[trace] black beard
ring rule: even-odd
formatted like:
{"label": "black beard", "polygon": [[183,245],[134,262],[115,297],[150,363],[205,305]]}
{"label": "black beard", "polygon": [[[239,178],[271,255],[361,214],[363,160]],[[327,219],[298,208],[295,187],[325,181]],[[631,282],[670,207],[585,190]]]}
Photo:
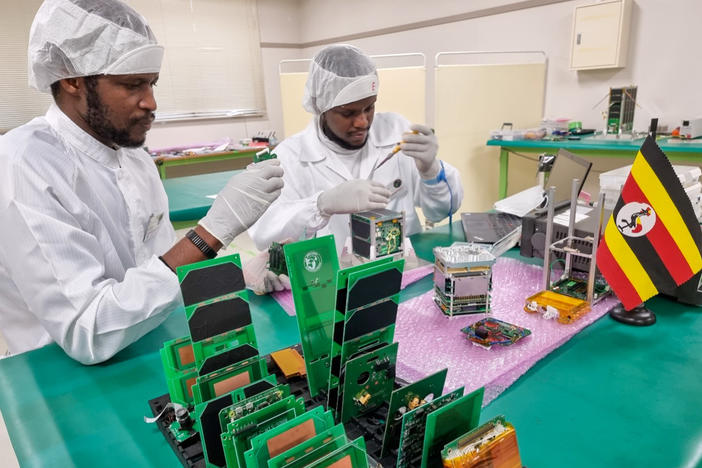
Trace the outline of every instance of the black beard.
{"label": "black beard", "polygon": [[145,141],[145,137],[137,139],[131,137],[129,131],[132,125],[139,123],[142,120],[131,120],[126,129],[118,129],[110,122],[107,116],[108,110],[101,100],[96,90],[98,76],[85,77],[86,91],[87,112],[84,118],[87,124],[100,139],[104,141],[120,147],[133,148],[141,147]]}
{"label": "black beard", "polygon": [[366,138],[362,144],[358,145],[351,145],[346,142],[340,138],[327,126],[324,118],[322,116],[321,123],[322,129],[324,134],[333,142],[337,144],[343,148],[349,150],[357,150],[362,148],[366,143],[370,134],[367,134]]}

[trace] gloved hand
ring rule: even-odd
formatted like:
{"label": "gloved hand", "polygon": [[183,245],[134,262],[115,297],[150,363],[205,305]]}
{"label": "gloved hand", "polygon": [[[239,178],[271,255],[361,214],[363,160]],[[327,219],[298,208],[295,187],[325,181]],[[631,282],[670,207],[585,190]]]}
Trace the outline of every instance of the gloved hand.
{"label": "gloved hand", "polygon": [[403,133],[403,141],[401,144],[401,151],[408,156],[414,158],[418,170],[422,179],[428,179],[436,177],[440,170],[440,164],[436,158],[438,151],[438,141],[432,129],[426,126],[418,124],[413,124],[410,128],[413,132]]}
{"label": "gloved hand", "polygon": [[282,291],[286,289],[291,289],[289,277],[283,274],[277,275],[268,269],[269,255],[268,250],[260,253],[250,260],[244,263],[243,268],[243,273],[246,285],[258,295],[261,295],[275,291]]}
{"label": "gloved hand", "polygon": [[354,179],[342,183],[320,194],[317,200],[317,204],[320,211],[323,215],[328,216],[334,214],[349,213],[353,213],[383,208],[388,204],[391,193],[385,186],[377,182],[363,179]]}
{"label": "gloved hand", "polygon": [[247,229],[259,219],[273,201],[280,195],[283,185],[283,170],[277,158],[249,165],[246,170],[231,177],[226,186],[220,191],[208,212],[198,223],[222,243],[223,247],[227,247],[236,236]]}

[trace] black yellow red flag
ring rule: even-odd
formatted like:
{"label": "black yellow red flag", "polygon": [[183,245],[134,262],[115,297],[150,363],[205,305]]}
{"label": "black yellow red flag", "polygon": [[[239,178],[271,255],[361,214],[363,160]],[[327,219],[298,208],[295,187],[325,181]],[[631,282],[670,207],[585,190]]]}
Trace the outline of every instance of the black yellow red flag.
{"label": "black yellow red flag", "polygon": [[682,284],[702,269],[702,232],[690,201],[671,164],[650,135],[642,145],[635,159],[630,173],[622,189],[621,195],[606,226],[597,253],[597,266],[625,308],[629,311],[662,290],[669,291]]}

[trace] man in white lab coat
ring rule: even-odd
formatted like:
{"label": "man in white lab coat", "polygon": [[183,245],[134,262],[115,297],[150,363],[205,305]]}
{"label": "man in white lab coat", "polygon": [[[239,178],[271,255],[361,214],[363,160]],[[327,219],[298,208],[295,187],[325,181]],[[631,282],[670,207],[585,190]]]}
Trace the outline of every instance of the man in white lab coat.
{"label": "man in white lab coat", "polygon": [[[438,222],[459,208],[463,193],[458,172],[454,167],[437,159],[438,145],[433,131],[422,125],[413,125],[400,115],[392,113],[373,113],[379,84],[375,64],[356,47],[347,45],[333,45],[325,48],[313,58],[302,104],[315,117],[305,130],[283,141],[275,151],[285,171],[285,186],[280,197],[249,231],[258,248],[263,249],[275,240],[309,238],[318,235],[334,234],[339,253],[350,234],[349,213],[381,208],[405,212],[405,234],[410,235],[422,230],[414,207],[420,207],[428,220]],[[401,140],[401,151],[380,167],[379,164]]]}
{"label": "man in white lab coat", "polygon": [[102,362],[161,323],[183,304],[175,267],[212,257],[256,220],[280,193],[282,170],[277,161],[255,166],[231,178],[198,226],[175,245],[175,233],[169,221],[167,198],[153,162],[142,146],[156,110],[152,87],[157,82],[163,53],[145,20],[127,5],[115,0],[46,0],[38,10],[30,32],[29,55],[30,85],[43,92],[52,92],[55,102],[46,114],[0,137],[0,327],[12,354],[27,351],[55,341],[73,358],[87,364]]}

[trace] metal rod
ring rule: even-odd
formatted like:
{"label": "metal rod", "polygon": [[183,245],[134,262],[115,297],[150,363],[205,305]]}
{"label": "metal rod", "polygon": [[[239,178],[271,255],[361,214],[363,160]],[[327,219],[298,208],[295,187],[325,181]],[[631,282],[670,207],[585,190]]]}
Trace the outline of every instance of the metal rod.
{"label": "metal rod", "polygon": [[[568,227],[567,242],[567,247],[573,248],[573,242],[575,226],[575,221],[577,213],[577,200],[579,193],[579,179],[575,178],[572,181],[571,191],[569,223]],[[572,260],[570,252],[566,252],[565,267],[564,274],[568,277],[570,277],[572,273]]]}
{"label": "metal rod", "polygon": [[592,250],[591,254],[587,288],[587,301],[591,304],[593,303],[594,295],[594,287],[596,271],[596,256],[600,237],[602,234],[602,228],[604,220],[604,203],[605,195],[603,191],[599,195],[597,205],[596,207],[599,212],[597,219],[598,219],[597,226],[593,233]]}
{"label": "metal rod", "polygon": [[548,188],[548,210],[544,250],[544,258],[543,277],[542,281],[543,285],[543,290],[547,290],[550,289],[550,260],[551,240],[553,228],[554,204],[555,191],[556,189],[554,185]]}

